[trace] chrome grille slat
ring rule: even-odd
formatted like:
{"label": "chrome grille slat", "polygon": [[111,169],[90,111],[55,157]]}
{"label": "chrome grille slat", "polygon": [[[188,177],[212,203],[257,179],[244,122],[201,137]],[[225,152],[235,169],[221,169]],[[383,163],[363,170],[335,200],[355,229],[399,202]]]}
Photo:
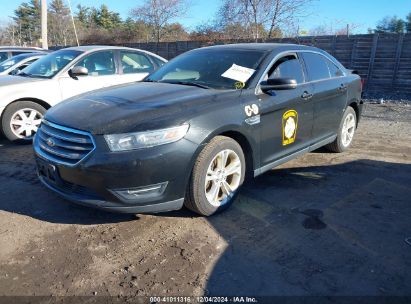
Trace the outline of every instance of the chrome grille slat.
{"label": "chrome grille slat", "polygon": [[57,125],[46,121],[43,121],[36,135],[35,142],[35,149],[41,156],[54,162],[61,163],[67,165],[74,166],[90,154],[95,149],[95,145],[91,134],[86,132]]}
{"label": "chrome grille slat", "polygon": [[60,149],[59,149],[55,147],[52,148],[47,146],[45,143],[40,143],[40,147],[44,150],[50,153],[58,156],[63,158],[67,158],[75,160],[79,160],[83,158],[86,154],[70,153],[66,153]]}
{"label": "chrome grille slat", "polygon": [[[75,144],[72,144],[72,142],[68,142],[60,139],[56,139],[56,145],[62,148],[71,150],[84,151],[89,151],[93,149],[93,145],[91,144],[85,144],[84,146],[80,146]],[[39,132],[39,135],[42,141],[46,142],[49,137],[45,135],[45,131],[44,133],[41,129]]]}
{"label": "chrome grille slat", "polygon": [[42,131],[48,135],[51,136],[67,141],[71,142],[80,143],[92,144],[92,142],[90,138],[74,136],[70,137],[70,136],[69,132],[62,132],[62,130],[54,129],[56,130],[51,129],[51,127],[46,125],[43,125]]}

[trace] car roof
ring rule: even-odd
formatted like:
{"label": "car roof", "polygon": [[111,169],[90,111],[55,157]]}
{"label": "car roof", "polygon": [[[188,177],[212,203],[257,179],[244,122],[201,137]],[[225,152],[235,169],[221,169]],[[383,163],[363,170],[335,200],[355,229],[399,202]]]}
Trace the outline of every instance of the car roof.
{"label": "car roof", "polygon": [[218,45],[201,48],[204,49],[223,50],[228,49],[226,50],[235,49],[250,50],[271,51],[279,50],[283,51],[288,49],[297,50],[319,50],[313,47],[302,45],[295,44],[279,43],[239,43],[235,44]]}
{"label": "car roof", "polygon": [[10,46],[0,46],[0,51],[4,50],[9,51],[14,51],[12,50],[21,51],[48,51],[46,50],[41,48],[35,47],[28,47]]}
{"label": "car roof", "polygon": [[[72,50],[84,52],[98,51],[101,50],[127,50],[144,52],[145,53],[155,57],[158,58],[163,61],[168,61],[165,59],[158,55],[145,50],[134,48],[124,47],[118,46],[98,45],[85,45],[83,46],[77,46],[65,48],[64,49],[65,50]],[[63,49],[59,49],[59,50],[63,50]]]}
{"label": "car roof", "polygon": [[28,58],[32,57],[43,56],[47,55],[47,53],[39,52],[34,52],[32,53],[27,53],[21,54],[11,57],[12,58]]}

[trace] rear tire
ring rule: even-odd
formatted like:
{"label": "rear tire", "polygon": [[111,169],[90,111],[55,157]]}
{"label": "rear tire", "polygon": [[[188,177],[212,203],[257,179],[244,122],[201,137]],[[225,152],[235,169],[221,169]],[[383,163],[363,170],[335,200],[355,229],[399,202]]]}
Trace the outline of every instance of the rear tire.
{"label": "rear tire", "polygon": [[348,150],[352,143],[355,133],[357,125],[357,116],[355,110],[350,106],[348,106],[345,111],[340,124],[338,132],[337,137],[334,142],[333,142],[325,146],[327,149],[333,152],[340,153]]}
{"label": "rear tire", "polygon": [[203,216],[209,216],[226,208],[234,201],[240,187],[244,181],[245,173],[245,160],[243,152],[240,145],[234,140],[228,137],[222,136],[216,136],[205,147],[199,155],[195,163],[189,183],[185,200],[185,206],[189,209]]}
{"label": "rear tire", "polygon": [[2,131],[6,138],[14,142],[20,142],[27,143],[31,141],[39,126],[40,126],[41,120],[46,111],[44,107],[36,103],[29,101],[18,101],[7,106],[3,113],[1,123]]}

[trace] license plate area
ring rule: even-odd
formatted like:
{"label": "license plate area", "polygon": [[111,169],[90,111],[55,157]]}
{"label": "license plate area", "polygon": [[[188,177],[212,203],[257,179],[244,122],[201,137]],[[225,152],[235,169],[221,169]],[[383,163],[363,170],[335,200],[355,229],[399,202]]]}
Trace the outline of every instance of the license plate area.
{"label": "license plate area", "polygon": [[39,160],[37,160],[37,164],[38,174],[42,177],[55,184],[58,184],[60,181],[59,172],[58,174],[58,169],[55,165]]}

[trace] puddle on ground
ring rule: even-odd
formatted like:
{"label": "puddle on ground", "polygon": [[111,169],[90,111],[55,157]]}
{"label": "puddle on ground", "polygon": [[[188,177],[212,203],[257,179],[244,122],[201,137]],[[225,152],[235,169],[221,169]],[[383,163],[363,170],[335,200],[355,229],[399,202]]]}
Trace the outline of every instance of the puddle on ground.
{"label": "puddle on ground", "polygon": [[306,229],[319,230],[324,229],[328,226],[319,218],[323,218],[323,213],[321,210],[313,209],[309,209],[299,212],[307,216],[302,223],[303,227]]}

